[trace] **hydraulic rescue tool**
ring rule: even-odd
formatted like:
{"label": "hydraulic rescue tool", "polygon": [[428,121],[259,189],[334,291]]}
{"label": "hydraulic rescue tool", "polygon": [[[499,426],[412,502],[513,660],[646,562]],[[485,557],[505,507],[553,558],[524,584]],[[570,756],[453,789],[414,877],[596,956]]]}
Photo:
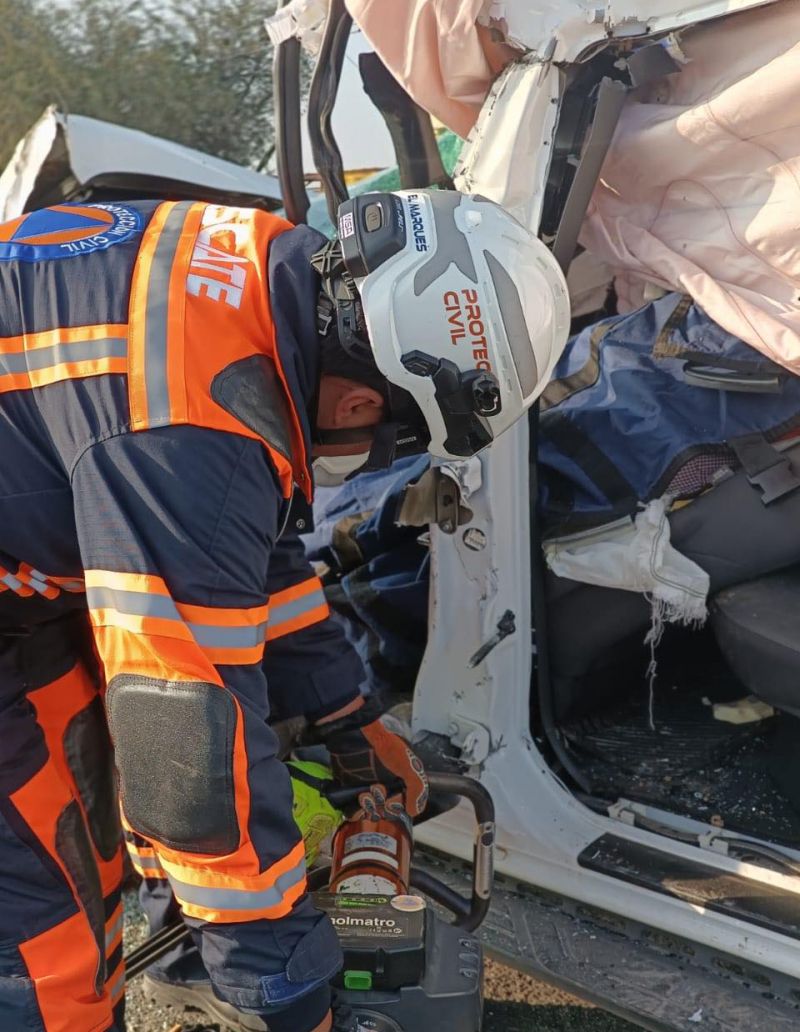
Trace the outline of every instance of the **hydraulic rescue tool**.
{"label": "hydraulic rescue tool", "polygon": [[[341,823],[333,836],[331,866],[316,866],[309,871],[309,885],[318,907],[328,914],[338,935],[345,961],[336,983],[339,999],[352,1008],[359,1032],[413,1032],[423,1023],[439,1032],[481,1032],[483,953],[474,933],[488,912],[493,878],[494,810],[490,794],[477,781],[457,774],[428,772],[430,792],[466,798],[475,812],[477,830],[473,856],[471,899],[466,899],[427,872],[414,868],[412,827],[405,815],[374,786],[368,791],[337,787],[319,765],[296,765],[291,774],[303,786],[299,793],[306,816],[311,810],[309,795],[316,780],[325,819],[335,824],[335,809],[360,805],[355,816]],[[162,930],[130,954],[126,961],[128,979],[135,977],[180,942],[189,933],[180,921]],[[440,915],[441,907],[455,916],[451,924]]]}

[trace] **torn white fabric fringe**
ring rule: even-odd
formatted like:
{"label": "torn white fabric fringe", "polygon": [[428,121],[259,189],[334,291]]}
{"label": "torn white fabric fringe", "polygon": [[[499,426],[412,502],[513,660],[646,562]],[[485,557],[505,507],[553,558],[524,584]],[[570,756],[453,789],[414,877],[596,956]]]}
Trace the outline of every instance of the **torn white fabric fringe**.
{"label": "torn white fabric fringe", "polygon": [[558,576],[590,584],[642,593],[650,600],[652,615],[651,625],[644,642],[651,647],[651,661],[648,671],[650,686],[650,726],[654,729],[653,690],[656,672],[655,650],[661,639],[665,623],[701,626],[708,616],[707,601],[710,583],[708,574],[691,560],[676,550],[670,540],[670,526],[667,517],[672,499],[665,497],[650,502],[632,521],[624,520],[592,532],[551,540],[544,545],[547,566]]}
{"label": "torn white fabric fringe", "polygon": [[304,49],[312,56],[316,56],[320,48],[328,11],[328,0],[291,0],[286,5],[280,8],[263,22],[273,45],[277,45],[293,37],[299,39]]}

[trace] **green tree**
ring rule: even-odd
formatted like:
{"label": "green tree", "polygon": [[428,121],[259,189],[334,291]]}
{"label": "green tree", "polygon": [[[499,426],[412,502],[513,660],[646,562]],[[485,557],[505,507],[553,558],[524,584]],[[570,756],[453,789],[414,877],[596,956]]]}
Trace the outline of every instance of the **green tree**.
{"label": "green tree", "polygon": [[68,56],[62,45],[54,24],[42,17],[38,0],[22,3],[17,0],[0,0],[0,66],[3,70],[3,90],[0,102],[0,168],[7,161],[18,138],[26,131],[47,105],[53,102],[64,105],[64,72],[69,66]]}
{"label": "green tree", "polygon": [[143,130],[244,164],[258,164],[267,149],[272,123],[271,49],[262,23],[275,7],[274,0],[173,0],[157,3],[152,0],[77,0],[58,6],[43,0],[0,0],[0,48],[7,88],[10,55],[11,76],[0,111],[0,162],[6,161],[14,144],[49,102],[68,112],[92,116]]}

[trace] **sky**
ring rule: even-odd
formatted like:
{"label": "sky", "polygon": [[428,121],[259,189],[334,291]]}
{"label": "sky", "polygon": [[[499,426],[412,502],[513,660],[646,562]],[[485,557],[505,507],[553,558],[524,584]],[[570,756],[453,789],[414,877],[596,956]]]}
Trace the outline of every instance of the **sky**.
{"label": "sky", "polygon": [[[333,129],[341,151],[346,169],[390,167],[396,163],[389,132],[381,115],[364,93],[358,68],[358,54],[371,49],[361,32],[353,32],[350,37],[332,121]],[[305,172],[312,172],[314,168],[308,136],[304,122],[303,131],[303,157]]]}

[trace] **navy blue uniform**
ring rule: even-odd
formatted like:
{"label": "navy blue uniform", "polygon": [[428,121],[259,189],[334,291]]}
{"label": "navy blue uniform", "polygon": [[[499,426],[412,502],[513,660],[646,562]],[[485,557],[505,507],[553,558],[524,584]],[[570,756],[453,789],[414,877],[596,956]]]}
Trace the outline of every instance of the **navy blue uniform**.
{"label": "navy blue uniform", "polygon": [[308,406],[315,384],[315,280],[307,261],[320,238],[264,213],[204,205],[136,203],[49,208],[0,227],[0,784],[0,1014],[14,1016],[7,1028],[93,1032],[118,1027],[122,990],[119,831],[104,707],[116,751],[125,834],[137,867],[149,877],[166,878],[190,925],[217,993],[241,1009],[267,1016],[273,1028],[312,1029],[328,1009],[327,981],[340,962],[336,936],[306,896],[303,846],[291,814],[291,787],[270,729],[264,661],[279,712],[321,717],[356,697],[362,667],[328,617],[324,598],[294,534],[282,537],[294,488],[310,497]]}

